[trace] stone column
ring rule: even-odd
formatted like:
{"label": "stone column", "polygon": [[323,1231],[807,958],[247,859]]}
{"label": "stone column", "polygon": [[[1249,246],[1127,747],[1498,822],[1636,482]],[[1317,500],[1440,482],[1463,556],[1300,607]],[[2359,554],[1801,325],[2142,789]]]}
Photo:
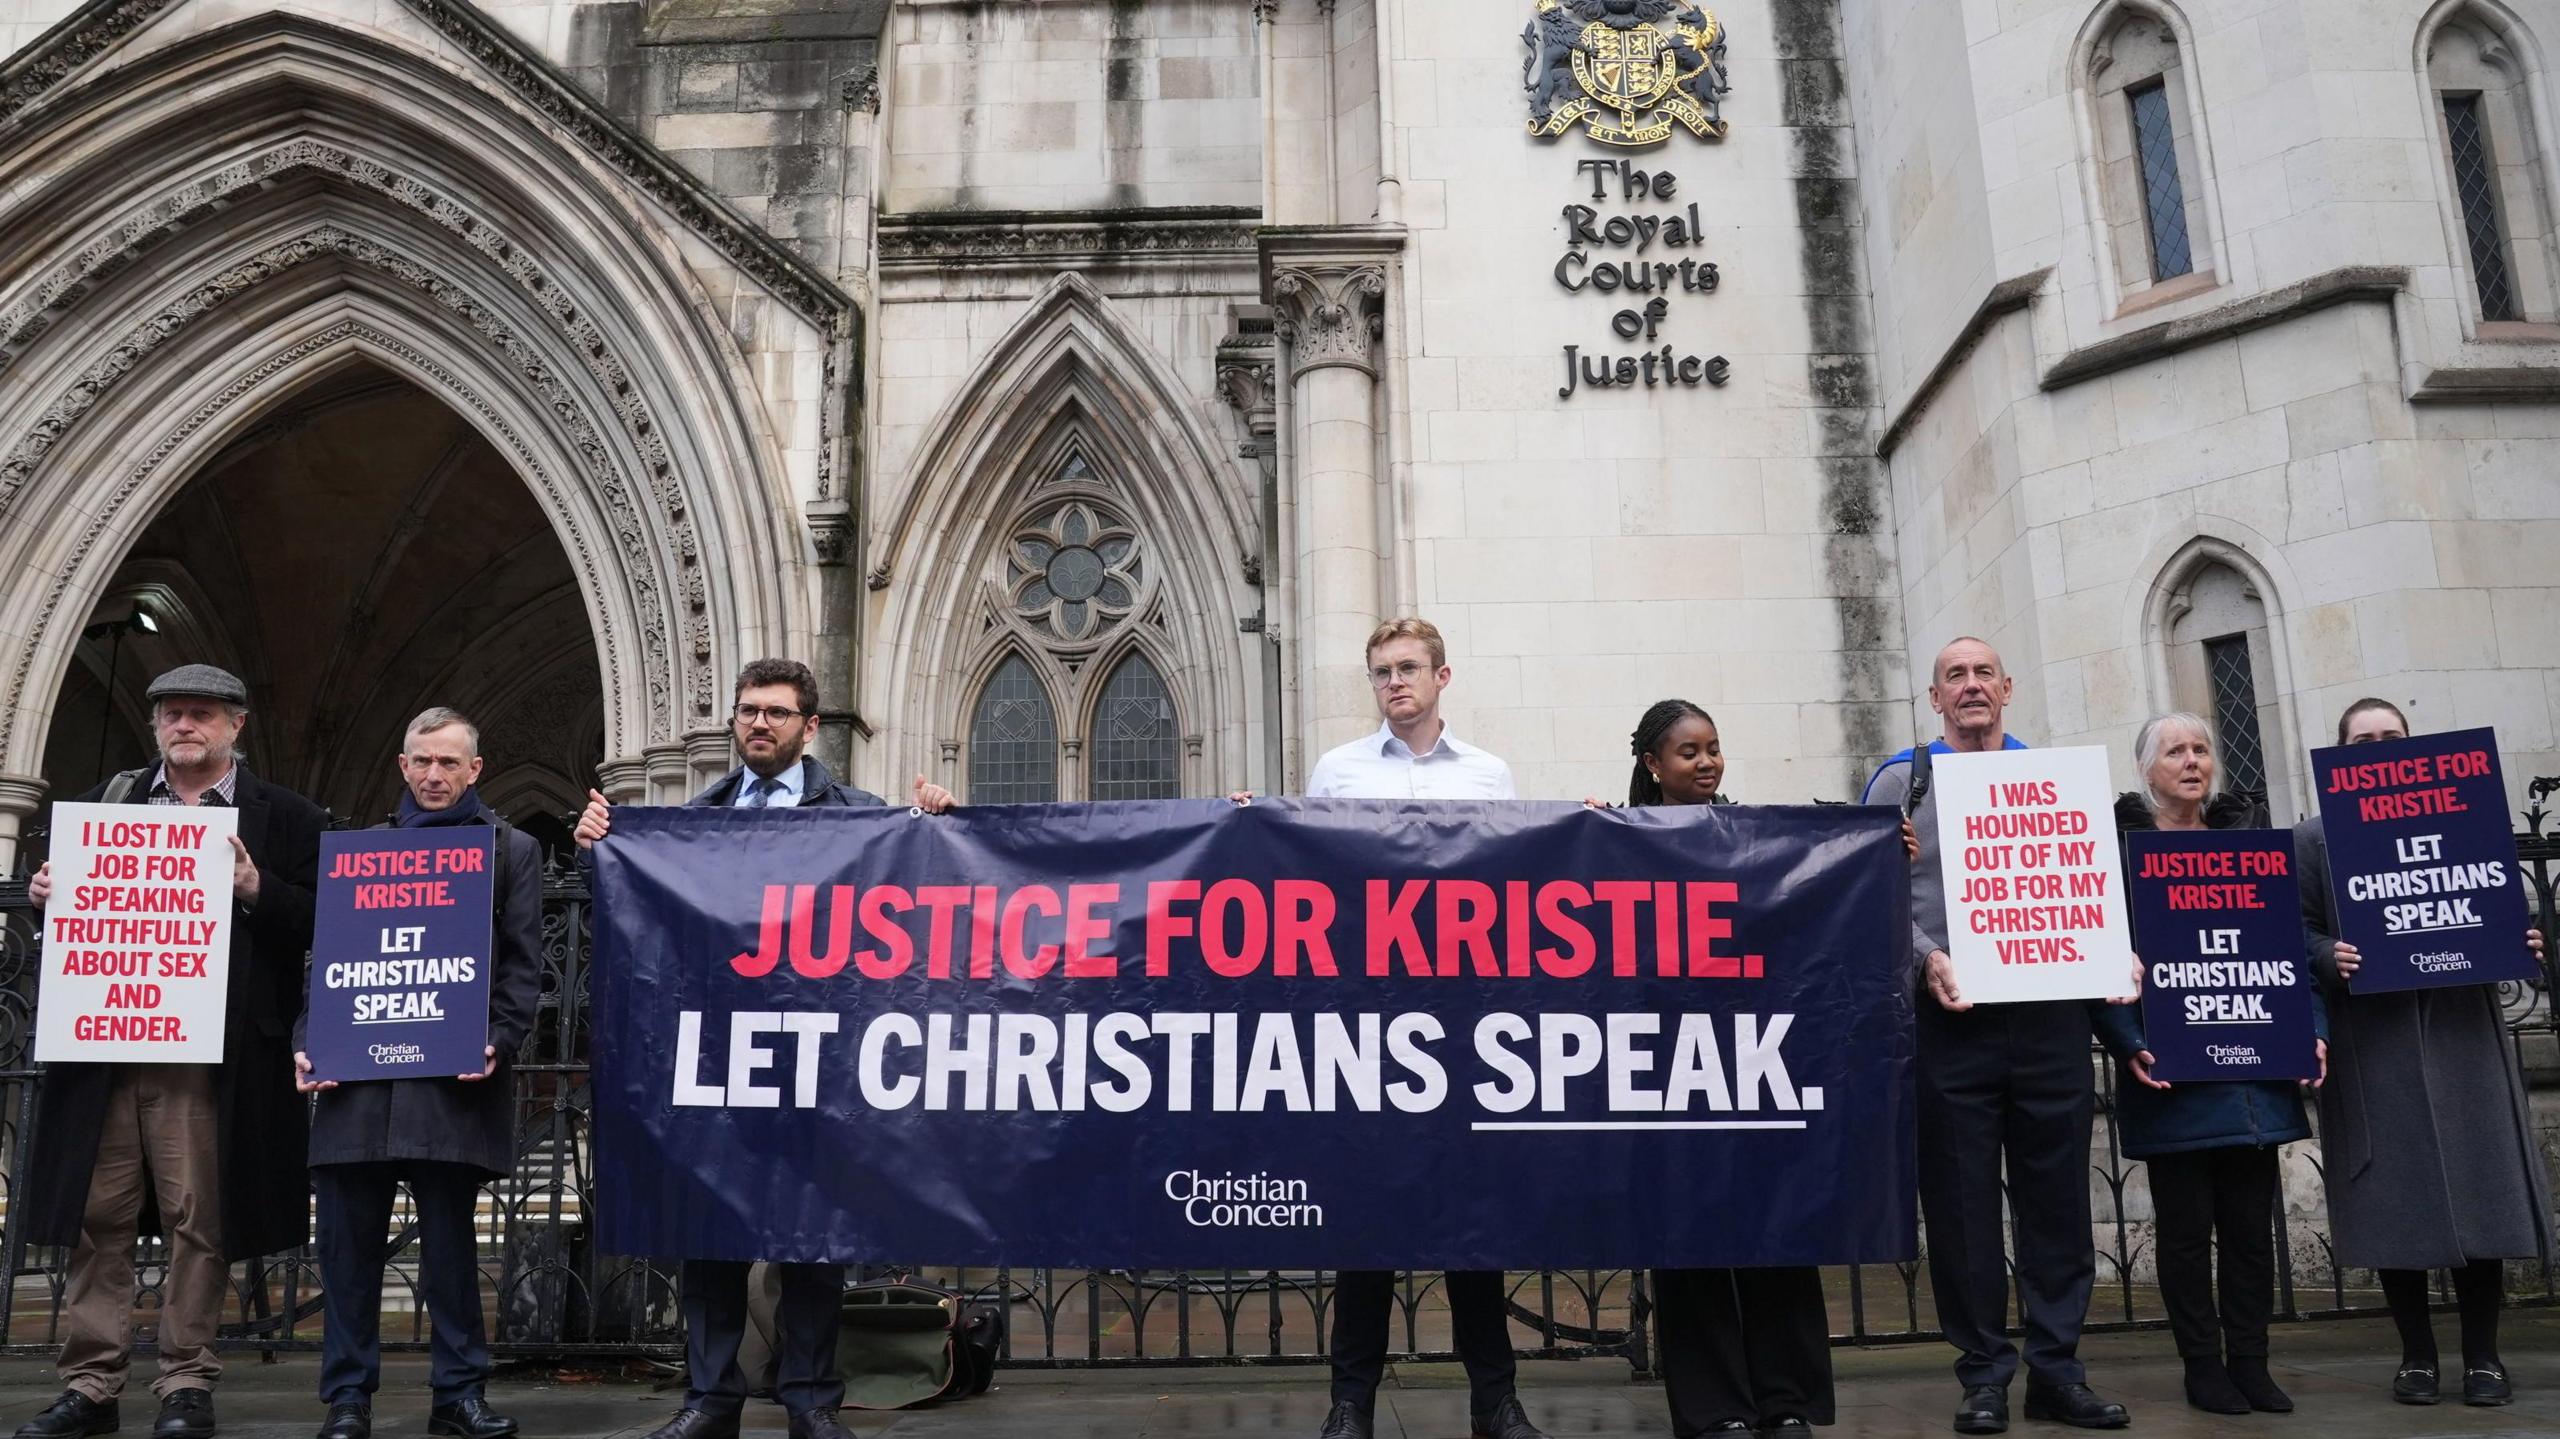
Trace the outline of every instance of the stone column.
{"label": "stone column", "polygon": [[26,835],[35,816],[41,811],[47,791],[46,781],[36,776],[0,774],[0,879],[12,877],[17,870]]}
{"label": "stone column", "polygon": [[689,731],[683,738],[683,751],[687,773],[683,799],[719,778],[736,765],[738,758],[733,731],[729,725],[724,724],[720,728]]}
{"label": "stone column", "polygon": [[646,760],[638,757],[624,757],[606,760],[598,768],[598,787],[612,804],[645,803],[649,798],[649,766]]}
{"label": "stone column", "polygon": [[[859,566],[854,563],[855,536],[852,504],[840,498],[811,501],[804,507],[817,559],[820,602],[818,631],[810,661],[820,694],[819,729],[809,749],[840,778],[850,778],[853,767],[853,739],[859,724],[856,706],[857,658],[862,591]],[[840,403],[832,388],[823,402],[832,407]],[[855,447],[841,444],[840,449],[849,459]]]}
{"label": "stone column", "polygon": [[643,753],[648,785],[643,802],[660,805],[682,804],[691,795],[690,772],[685,744],[670,742],[649,746]]}
{"label": "stone column", "polygon": [[1269,282],[1291,390],[1299,561],[1296,630],[1308,758],[1358,735],[1378,722],[1365,677],[1364,641],[1383,616],[1377,393],[1386,278],[1381,264],[1310,260],[1280,264]]}
{"label": "stone column", "polygon": [[1276,332],[1267,306],[1231,306],[1235,329],[1219,344],[1217,376],[1221,393],[1235,412],[1242,435],[1239,456],[1255,461],[1260,481],[1259,545],[1247,568],[1259,598],[1257,612],[1243,621],[1245,632],[1258,636],[1263,698],[1261,711],[1262,767],[1251,787],[1278,793],[1288,788],[1285,717],[1290,687],[1284,678],[1283,615],[1294,638],[1293,563],[1280,493],[1277,392]]}

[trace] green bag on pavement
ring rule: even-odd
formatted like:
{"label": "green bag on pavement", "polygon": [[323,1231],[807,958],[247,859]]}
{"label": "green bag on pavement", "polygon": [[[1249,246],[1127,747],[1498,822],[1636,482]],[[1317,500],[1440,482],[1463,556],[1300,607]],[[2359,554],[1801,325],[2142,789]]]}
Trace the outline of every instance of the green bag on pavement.
{"label": "green bag on pavement", "polygon": [[933,1286],[896,1280],[857,1284],[844,1295],[838,1345],[840,1371],[845,1384],[844,1407],[862,1410],[895,1410],[928,1403],[952,1393],[961,1370],[955,1352],[960,1310],[956,1294]]}

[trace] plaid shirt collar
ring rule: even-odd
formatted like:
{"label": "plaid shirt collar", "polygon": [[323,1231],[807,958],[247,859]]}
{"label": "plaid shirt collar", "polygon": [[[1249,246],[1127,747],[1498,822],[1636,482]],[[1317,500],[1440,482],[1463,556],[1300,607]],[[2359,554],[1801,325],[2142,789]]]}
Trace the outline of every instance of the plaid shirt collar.
{"label": "plaid shirt collar", "polygon": [[[236,807],[235,796],[239,767],[236,760],[215,784],[198,797],[197,803]],[[148,804],[164,806],[179,806],[185,803],[168,784],[165,764],[155,766],[146,794]]]}

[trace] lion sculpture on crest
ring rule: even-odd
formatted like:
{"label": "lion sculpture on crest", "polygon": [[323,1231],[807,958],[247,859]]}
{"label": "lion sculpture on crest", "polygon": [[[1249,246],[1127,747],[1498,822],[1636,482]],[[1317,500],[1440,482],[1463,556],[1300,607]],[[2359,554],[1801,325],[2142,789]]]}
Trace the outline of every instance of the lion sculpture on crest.
{"label": "lion sculpture on crest", "polygon": [[1692,0],[1539,0],[1538,9],[1520,37],[1529,52],[1523,67],[1524,89],[1530,93],[1533,126],[1546,126],[1560,100],[1570,100],[1576,91],[1573,56],[1586,49],[1585,32],[1595,23],[1626,31],[1670,18],[1676,21],[1668,49],[1678,64],[1678,86],[1713,120],[1720,120],[1720,100],[1730,87],[1725,73],[1723,36],[1715,21]]}

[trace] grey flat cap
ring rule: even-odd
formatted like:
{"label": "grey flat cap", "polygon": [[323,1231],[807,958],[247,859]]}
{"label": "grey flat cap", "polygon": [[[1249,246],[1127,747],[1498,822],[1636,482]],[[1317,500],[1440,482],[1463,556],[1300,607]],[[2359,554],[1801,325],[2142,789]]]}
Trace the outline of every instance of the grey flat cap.
{"label": "grey flat cap", "polygon": [[145,694],[149,701],[175,696],[210,698],[245,707],[248,703],[248,696],[244,683],[234,675],[216,666],[205,664],[188,664],[170,670],[153,680]]}

